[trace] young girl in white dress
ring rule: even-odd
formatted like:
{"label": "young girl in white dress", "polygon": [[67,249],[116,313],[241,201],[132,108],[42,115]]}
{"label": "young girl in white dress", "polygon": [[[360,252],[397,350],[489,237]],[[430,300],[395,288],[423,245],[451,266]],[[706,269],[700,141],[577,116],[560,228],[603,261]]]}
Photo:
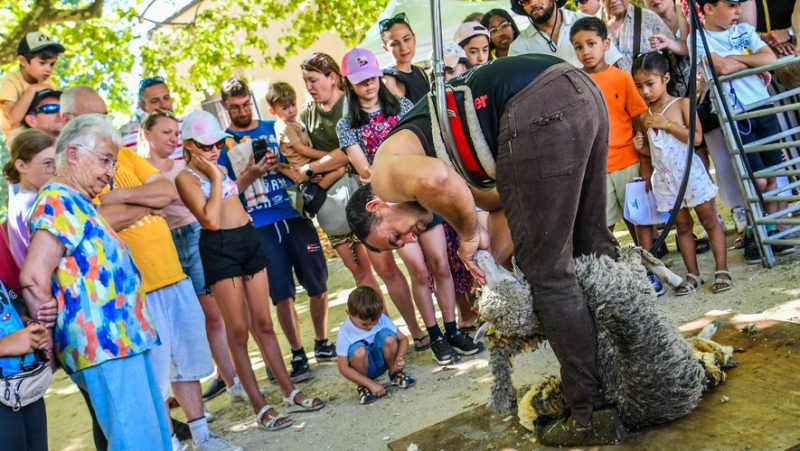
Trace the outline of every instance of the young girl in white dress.
{"label": "young girl in white dress", "polygon": [[[679,246],[687,271],[685,282],[675,293],[680,296],[691,294],[703,285],[697,264],[695,243],[692,233],[694,222],[688,208],[693,208],[709,237],[716,265],[712,292],[719,293],[731,289],[733,285],[732,277],[727,267],[726,241],[724,232],[718,220],[714,200],[717,190],[700,159],[694,153],[693,146],[688,146],[690,104],[688,98],[676,98],[666,92],[669,79],[667,59],[659,53],[652,52],[639,56],[633,63],[632,72],[637,90],[650,107],[642,117],[647,134],[647,141],[654,169],[651,180],[651,184],[659,211],[669,211],[673,208],[685,172],[686,152],[691,152],[693,156],[687,187],[676,222]],[[639,132],[633,141],[639,151],[645,147],[645,137]],[[697,119],[694,146],[702,142],[702,129]]]}

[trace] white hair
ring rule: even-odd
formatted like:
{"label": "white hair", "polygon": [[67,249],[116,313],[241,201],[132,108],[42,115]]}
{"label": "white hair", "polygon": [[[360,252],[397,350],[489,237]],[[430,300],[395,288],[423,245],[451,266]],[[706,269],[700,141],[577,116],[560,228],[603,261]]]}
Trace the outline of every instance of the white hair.
{"label": "white hair", "polygon": [[67,162],[66,153],[66,149],[71,146],[82,146],[90,149],[94,149],[98,142],[103,141],[111,142],[113,146],[118,149],[123,147],[124,143],[122,137],[117,129],[116,130],[106,116],[99,114],[86,114],[78,117],[68,123],[61,132],[56,143],[56,166],[59,171],[66,168]]}
{"label": "white hair", "polygon": [[63,91],[60,100],[60,113],[63,117],[69,114],[76,114],[78,111],[78,102],[87,94],[97,93],[94,89],[86,85],[78,85],[70,87]]}

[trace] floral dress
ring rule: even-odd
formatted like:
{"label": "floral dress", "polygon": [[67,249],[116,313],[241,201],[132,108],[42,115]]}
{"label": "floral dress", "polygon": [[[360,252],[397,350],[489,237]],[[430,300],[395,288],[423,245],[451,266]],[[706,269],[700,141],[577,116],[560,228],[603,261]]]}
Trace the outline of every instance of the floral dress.
{"label": "floral dress", "polygon": [[398,97],[401,106],[400,111],[396,116],[387,116],[380,110],[369,113],[369,123],[358,127],[354,125],[348,116],[344,116],[337,125],[337,133],[340,143],[340,148],[343,149],[355,145],[359,145],[363,150],[369,164],[372,165],[375,154],[379,147],[389,134],[406,114],[410,111],[413,105],[409,100],[404,97]]}

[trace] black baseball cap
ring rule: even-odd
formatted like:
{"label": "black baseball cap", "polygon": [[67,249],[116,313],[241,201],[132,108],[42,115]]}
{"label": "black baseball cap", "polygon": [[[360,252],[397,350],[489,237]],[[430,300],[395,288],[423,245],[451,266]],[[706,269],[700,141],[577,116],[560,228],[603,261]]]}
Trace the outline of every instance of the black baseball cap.
{"label": "black baseball cap", "polygon": [[48,48],[51,48],[59,53],[65,52],[65,48],[47,36],[38,31],[34,31],[27,34],[20,42],[18,46],[18,55],[25,55],[42,51]]}
{"label": "black baseball cap", "polygon": [[27,115],[31,114],[38,108],[40,103],[45,99],[51,97],[55,97],[60,99],[61,94],[62,96],[62,91],[60,91],[49,89],[45,89],[36,93],[34,97],[26,114]]}

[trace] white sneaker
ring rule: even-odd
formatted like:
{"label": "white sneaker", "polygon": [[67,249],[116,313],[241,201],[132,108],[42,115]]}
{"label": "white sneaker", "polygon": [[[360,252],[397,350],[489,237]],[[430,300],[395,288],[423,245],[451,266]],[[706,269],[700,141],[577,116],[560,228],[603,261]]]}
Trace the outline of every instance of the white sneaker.
{"label": "white sneaker", "polygon": [[227,388],[226,392],[230,402],[234,403],[237,402],[250,402],[246,392],[241,383],[237,381],[233,386]]}
{"label": "white sneaker", "polygon": [[243,451],[241,447],[229,443],[222,438],[209,433],[205,440],[201,442],[192,441],[194,451]]}
{"label": "white sneaker", "polygon": [[732,209],[732,218],[735,225],[738,233],[743,233],[747,225],[747,220],[745,211],[743,207],[739,206]]}
{"label": "white sneaker", "polygon": [[204,416],[208,424],[215,420],[215,415],[209,410],[205,404],[203,406]]}

